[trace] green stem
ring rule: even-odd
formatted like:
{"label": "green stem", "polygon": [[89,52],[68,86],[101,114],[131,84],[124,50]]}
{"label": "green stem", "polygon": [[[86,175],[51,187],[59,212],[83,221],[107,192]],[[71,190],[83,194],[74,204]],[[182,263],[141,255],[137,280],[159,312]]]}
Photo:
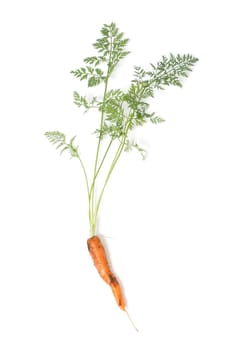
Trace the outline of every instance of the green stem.
{"label": "green stem", "polygon": [[[97,168],[99,156],[101,141],[101,131],[103,127],[104,115],[104,107],[101,113],[100,132],[100,136],[99,136],[97,148],[96,152],[95,163],[94,168],[93,179],[90,192],[90,210],[92,219],[93,220],[94,216],[94,212],[95,194],[95,186],[97,174]],[[108,75],[107,75],[105,83],[105,86],[103,98],[103,107],[106,97],[107,90],[108,84]],[[91,235],[93,235],[95,234],[95,226],[94,222],[92,221],[91,228],[90,227]]]}
{"label": "green stem", "polygon": [[90,189],[89,185],[88,178],[87,174],[86,169],[82,160],[80,156],[81,155],[77,155],[77,157],[80,162],[81,168],[82,168],[85,180],[86,186],[88,197],[88,212],[89,222],[91,226],[92,218],[91,220],[90,204]]}
{"label": "green stem", "polygon": [[[93,218],[91,214],[91,201],[90,201],[94,185],[94,181],[93,181],[89,190],[88,196],[89,204],[89,219],[91,230],[91,235],[94,235],[94,230],[96,225],[95,224]],[[113,141],[113,139],[111,139],[106,150],[98,168],[95,175],[95,179],[96,179],[101,169],[105,159],[108,153]]]}
{"label": "green stem", "polygon": [[115,156],[111,165],[105,181],[101,192],[97,202],[94,219],[95,224],[96,224],[98,213],[102,198],[106,187],[110,177],[123,150],[125,143],[126,138],[129,130],[131,119],[132,121],[133,115],[133,113],[129,118],[128,122],[125,129],[124,135],[116,152]]}
{"label": "green stem", "polygon": [[[97,203],[94,215],[94,222],[96,226],[96,223],[99,209],[102,199],[104,192],[110,177],[123,150],[125,143],[126,138],[130,127],[130,124],[134,116],[134,112],[130,113],[129,114],[128,120],[125,126],[125,130],[124,130],[122,139],[120,142],[120,144],[116,152],[115,156],[111,165],[105,181],[101,192],[100,193]],[[139,96],[140,96],[139,99],[142,96],[145,88],[143,87],[141,92]]]}
{"label": "green stem", "polygon": [[[106,157],[113,142],[113,139],[110,140],[112,141],[110,141],[106,150],[103,157],[97,170],[95,175],[95,179],[96,179],[101,169],[103,164]],[[94,182],[92,182],[89,192],[89,194],[92,192],[93,188]]]}
{"label": "green stem", "polygon": [[80,157],[79,155],[78,158],[79,160],[84,174],[86,186],[87,188],[88,198],[89,196],[89,186],[87,173],[83,162]]}
{"label": "green stem", "polygon": [[97,171],[97,169],[99,157],[101,141],[101,132],[103,128],[104,116],[104,107],[107,93],[109,77],[110,77],[110,66],[112,54],[112,36],[111,39],[109,55],[109,56],[107,72],[106,76],[104,92],[103,97],[103,108],[101,114],[100,130],[100,134],[97,147],[95,161],[93,177],[93,179],[91,187],[89,194],[89,207],[91,219],[91,225],[90,232],[91,230],[91,235],[95,235],[96,223],[94,212],[95,212],[94,208],[95,200],[95,188],[96,178],[102,166],[103,162],[103,159],[98,169]]}

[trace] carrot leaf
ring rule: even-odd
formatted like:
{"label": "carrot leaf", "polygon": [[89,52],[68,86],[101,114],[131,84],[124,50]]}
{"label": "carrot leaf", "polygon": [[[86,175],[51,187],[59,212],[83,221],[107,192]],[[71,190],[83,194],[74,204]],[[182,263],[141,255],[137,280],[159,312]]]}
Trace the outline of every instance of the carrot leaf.
{"label": "carrot leaf", "polygon": [[[132,79],[126,89],[116,88],[110,88],[110,81],[113,73],[121,62],[130,52],[127,47],[129,41],[114,23],[104,24],[100,32],[100,37],[92,44],[97,54],[84,58],[82,66],[70,72],[81,82],[85,82],[88,88],[102,87],[102,94],[88,98],[88,94],[81,95],[78,91],[73,92],[74,104],[86,112],[94,108],[99,119],[99,125],[93,133],[97,138],[97,142],[92,173],[88,174],[79,153],[79,148],[75,143],[75,135],[67,142],[66,135],[58,131],[51,131],[44,133],[48,140],[62,153],[68,151],[71,157],[79,160],[84,176],[86,184],[88,201],[88,214],[91,234],[95,235],[100,204],[110,177],[123,151],[129,151],[136,149],[145,160],[146,152],[134,139],[132,142],[132,131],[136,128],[143,127],[146,123],[159,124],[165,121],[150,109],[150,104],[157,90],[163,90],[170,85],[182,87],[184,79],[188,77],[198,59],[190,54],[182,54],[164,56],[156,63],[149,63],[149,67],[134,66]],[[103,187],[97,188],[100,173]]]}
{"label": "carrot leaf", "polygon": [[51,143],[57,146],[56,149],[61,148],[60,154],[61,154],[66,150],[68,150],[72,158],[73,157],[79,157],[78,152],[78,146],[74,146],[74,141],[76,137],[77,136],[72,137],[69,142],[68,144],[66,141],[66,135],[58,131],[49,131],[51,132],[46,132],[45,135]]}

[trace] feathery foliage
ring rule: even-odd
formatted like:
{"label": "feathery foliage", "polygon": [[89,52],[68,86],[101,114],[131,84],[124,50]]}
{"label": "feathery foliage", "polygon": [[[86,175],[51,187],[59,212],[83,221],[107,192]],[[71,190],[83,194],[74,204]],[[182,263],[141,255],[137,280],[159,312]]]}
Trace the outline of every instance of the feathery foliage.
{"label": "feathery foliage", "polygon": [[[154,96],[156,90],[161,90],[168,86],[172,85],[182,87],[183,79],[188,76],[198,59],[189,54],[162,56],[160,61],[149,65],[149,69],[138,66],[134,66],[133,76],[128,89],[109,89],[109,82],[113,73],[120,62],[123,59],[130,53],[127,49],[128,39],[124,37],[124,33],[119,30],[114,22],[108,25],[104,24],[100,32],[101,36],[95,42],[93,46],[96,51],[96,55],[86,57],[83,61],[84,65],[77,69],[70,72],[81,81],[86,81],[88,88],[103,84],[103,93],[102,97],[93,96],[92,98],[88,98],[75,91],[73,95],[74,102],[78,107],[82,107],[85,112],[94,108],[99,112],[100,118],[99,128],[93,132],[97,137],[97,145],[93,172],[93,176],[89,179],[83,162],[78,152],[78,146],[74,145],[75,136],[67,143],[65,134],[57,131],[47,132],[45,134],[49,141],[62,151],[60,153],[68,150],[72,158],[78,158],[84,174],[87,188],[88,198],[88,209],[91,234],[95,234],[97,218],[100,205],[105,188],[119,158],[123,151],[130,151],[135,148],[145,160],[146,151],[135,141],[131,140],[130,135],[132,130],[149,122],[153,124],[158,124],[164,122],[164,119],[156,115],[154,111],[150,111],[150,101]],[[103,165],[110,152],[113,143],[117,144],[117,149],[113,158],[105,180],[101,190],[97,196],[96,183],[99,175],[103,170]],[[101,158],[100,150],[104,137],[108,142]]]}
{"label": "feathery foliage", "polygon": [[74,146],[74,141],[76,137],[77,136],[72,137],[69,142],[68,144],[66,141],[66,135],[58,131],[49,131],[51,132],[46,132],[45,135],[51,143],[57,146],[56,149],[61,149],[60,152],[61,155],[65,150],[68,150],[72,158],[73,157],[79,157],[78,152],[78,146]]}
{"label": "feathery foliage", "polygon": [[98,108],[98,105],[97,98],[95,95],[91,100],[87,100],[86,97],[81,96],[78,92],[75,91],[73,94],[74,99],[74,103],[79,107],[84,107],[85,111],[87,111],[92,108]]}
{"label": "feathery foliage", "polygon": [[127,137],[125,144],[125,149],[123,149],[127,152],[132,151],[134,149],[136,149],[141,155],[143,160],[147,159],[146,158],[146,150],[139,146],[138,143],[132,140],[129,140]]}
{"label": "feathery foliage", "polygon": [[[122,59],[129,54],[129,51],[126,51],[125,48],[128,42],[128,39],[123,38],[124,34],[117,28],[115,23],[111,23],[110,25],[104,25],[101,31],[102,37],[96,40],[96,41],[93,45],[99,55],[95,56],[91,56],[84,59],[84,63],[87,65],[71,72],[75,77],[81,80],[87,80],[88,84],[88,87],[92,87],[98,85],[103,82],[105,82],[109,75],[111,75],[118,63]],[[105,73],[100,67],[97,67],[106,62]]]}

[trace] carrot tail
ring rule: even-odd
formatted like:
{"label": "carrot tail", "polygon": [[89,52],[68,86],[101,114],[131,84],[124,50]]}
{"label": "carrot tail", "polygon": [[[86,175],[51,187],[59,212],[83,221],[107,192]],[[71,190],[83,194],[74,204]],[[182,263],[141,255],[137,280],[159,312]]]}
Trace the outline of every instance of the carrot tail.
{"label": "carrot tail", "polygon": [[118,305],[121,309],[125,311],[125,307],[126,307],[125,301],[123,295],[122,289],[116,277],[112,274],[111,277],[110,287],[111,287],[113,294]]}

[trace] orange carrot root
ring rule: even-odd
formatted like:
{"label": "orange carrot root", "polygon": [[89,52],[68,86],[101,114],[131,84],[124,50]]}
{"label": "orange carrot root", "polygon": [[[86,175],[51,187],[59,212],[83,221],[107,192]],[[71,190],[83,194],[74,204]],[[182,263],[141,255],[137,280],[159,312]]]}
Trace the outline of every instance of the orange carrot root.
{"label": "orange carrot root", "polygon": [[138,331],[131,318],[126,308],[126,305],[122,289],[119,282],[116,277],[111,270],[107,259],[104,247],[99,237],[95,235],[87,240],[87,244],[89,252],[96,268],[98,272],[101,277],[111,288],[116,301],[118,306],[124,311],[125,311],[128,317],[136,331]]}
{"label": "orange carrot root", "polygon": [[104,247],[99,237],[95,235],[87,240],[87,244],[89,252],[91,256],[95,266],[98,272],[101,277],[111,288],[114,296],[119,307],[123,310],[125,310],[125,305],[126,307],[125,301],[123,295],[122,289],[116,277],[110,269],[108,261],[106,255]]}

